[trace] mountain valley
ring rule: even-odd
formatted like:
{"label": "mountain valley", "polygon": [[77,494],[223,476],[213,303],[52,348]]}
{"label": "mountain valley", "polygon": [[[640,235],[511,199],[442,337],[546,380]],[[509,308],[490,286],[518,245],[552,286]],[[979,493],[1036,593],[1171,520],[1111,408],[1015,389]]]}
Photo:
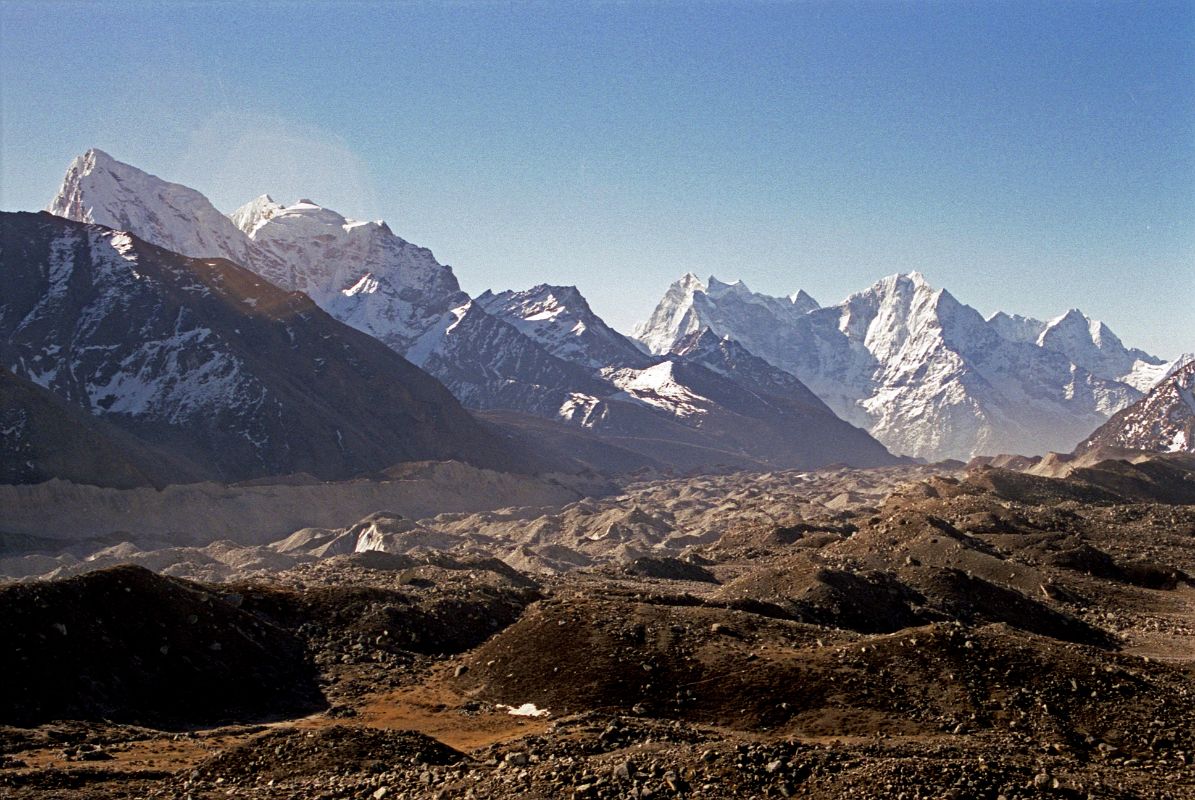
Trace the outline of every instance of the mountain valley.
{"label": "mountain valley", "polygon": [[286,206],[264,194],[225,216],[199,191],[163,180],[93,149],[74,160],[46,213],[0,212],[0,599],[7,613],[0,620],[0,795],[16,798],[571,798],[578,800],[753,797],[1182,798],[1195,796],[1195,400],[1189,356],[1169,361],[1127,346],[1106,326],[1074,309],[1046,322],[1000,311],[986,318],[916,272],[891,275],[829,307],[801,291],[779,298],[687,273],[630,337],[607,325],[577,288],[547,283],[468,295],[450,267],[380,222],[351,220],[306,198]]}

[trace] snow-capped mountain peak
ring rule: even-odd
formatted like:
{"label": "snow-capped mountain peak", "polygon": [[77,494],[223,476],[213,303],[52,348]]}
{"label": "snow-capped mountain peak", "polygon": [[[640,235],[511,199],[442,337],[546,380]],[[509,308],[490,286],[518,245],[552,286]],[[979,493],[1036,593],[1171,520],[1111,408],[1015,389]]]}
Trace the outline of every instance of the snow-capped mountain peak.
{"label": "snow-capped mountain peak", "polygon": [[706,292],[706,284],[689,271],[669,287],[649,319],[635,328],[634,336],[645,345],[650,352],[659,354],[668,352],[677,340],[687,334],[699,330],[701,326],[691,313],[695,295]]}
{"label": "snow-capped mountain peak", "polygon": [[704,291],[712,297],[720,297],[727,294],[733,293],[742,296],[749,296],[753,294],[746,284],[740,278],[729,283],[718,280],[715,276],[711,275],[706,283]]}
{"label": "snow-capped mountain peak", "polygon": [[895,452],[935,459],[995,452],[1065,450],[1113,412],[1141,395],[1130,376],[1164,368],[1160,361],[1140,351],[1126,351],[1111,331],[1074,311],[1048,323],[999,313],[988,320],[944,289],[934,288],[919,271],[888,276],[837,305],[795,313],[790,298],[769,298],[744,289],[729,292],[720,281],[716,290],[705,291],[686,278],[672,286],[647,323],[636,329],[637,338],[655,352],[662,352],[703,328],[740,343],[748,352],[795,376],[847,421],[865,427]]}
{"label": "snow-capped mountain peak", "polygon": [[[461,291],[450,268],[437,262],[431,252],[396,237],[385,223],[352,220],[307,198],[285,205],[264,194],[224,217],[200,194],[94,153],[77,160],[51,210],[96,220],[93,207],[107,215],[102,220],[188,256],[220,256],[240,264],[286,292],[277,294],[288,302],[308,302],[294,292],[303,291],[334,318],[373,336],[438,378],[462,402],[475,409],[522,412],[581,425],[600,437],[615,437],[617,450],[642,453],[652,463],[700,464],[767,464],[813,466],[839,461],[864,464],[889,464],[893,457],[866,434],[842,422],[822,406],[798,399],[800,384],[729,342],[701,353],[708,366],[676,356],[653,357],[601,321],[575,287],[540,285],[524,292],[486,293],[473,302]],[[758,295],[740,282],[728,284],[687,275],[674,289],[677,306],[693,303],[709,287],[757,313],[797,314],[802,303]],[[229,266],[202,260],[204,267]],[[109,249],[118,260],[125,254]]]}
{"label": "snow-capped mountain peak", "polygon": [[451,269],[438,263],[431,251],[411,244],[393,234],[385,222],[354,220],[306,198],[284,207],[265,194],[233,213],[233,218],[247,233],[258,253],[263,275],[283,287],[305,292],[336,317],[401,350],[427,328],[428,322],[465,300]]}
{"label": "snow-capped mountain peak", "polygon": [[379,343],[348,328],[317,309],[309,298],[280,289],[248,270],[224,260],[184,257],[107,227],[83,224],[45,214],[0,213],[0,335],[7,344],[0,365],[47,389],[85,412],[102,417],[134,436],[146,435],[210,477],[233,480],[303,471],[331,479],[376,471],[404,459],[481,457],[489,467],[503,462],[505,446],[473,420],[439,383]]}
{"label": "snow-capped mountain peak", "polygon": [[613,366],[621,368],[642,368],[654,362],[626,337],[611,328],[595,314],[576,287],[541,284],[523,291],[486,292],[476,298],[476,302],[488,312],[507,322],[557,357],[593,369]]}
{"label": "snow-capped mountain peak", "polygon": [[115,159],[103,151],[93,148],[72,161],[59,191],[47,208],[50,213],[80,222],[95,223],[120,230],[127,230],[154,244],[191,257],[224,257],[241,264],[251,261],[251,245],[243,233],[199,192],[182,185],[168,182]]}
{"label": "snow-capped mountain peak", "polygon": [[671,285],[648,321],[635,328],[634,335],[650,352],[660,354],[668,352],[683,338],[710,326],[718,333],[724,332],[714,318],[720,313],[755,319],[755,326],[767,326],[767,319],[788,320],[818,309],[818,303],[802,290],[787,297],[778,298],[754,292],[741,280],[725,282],[712,275],[704,282],[690,272]]}
{"label": "snow-capped mountain peak", "polygon": [[1039,343],[1046,338],[1052,336],[1062,336],[1086,342],[1093,341],[1095,329],[1102,324],[1086,316],[1079,309],[1073,308],[1048,321],[1039,337]]}
{"label": "snow-capped mountain peak", "polygon": [[1168,372],[1172,365],[1141,350],[1126,348],[1120,339],[1103,323],[1087,316],[1077,309],[1072,309],[1046,323],[1035,341],[1039,346],[1062,354],[1075,364],[1102,378],[1123,382],[1141,391],[1147,391]]}
{"label": "snow-capped mountain peak", "polygon": [[881,279],[866,290],[850,296],[842,305],[838,324],[839,330],[849,338],[860,342],[882,361],[896,356],[912,336],[931,331],[942,331],[943,317],[956,318],[962,313],[962,306],[945,289],[934,289],[919,272],[905,274],[894,274]]}
{"label": "snow-capped mountain peak", "polygon": [[820,304],[811,296],[802,289],[789,295],[787,299],[800,313],[805,313],[820,308]]}
{"label": "snow-capped mountain peak", "polygon": [[285,207],[274,201],[270,194],[263,194],[232,212],[229,216],[232,222],[241,230],[250,236],[261,226]]}
{"label": "snow-capped mountain peak", "polygon": [[284,289],[304,292],[335,317],[376,337],[400,352],[444,314],[467,300],[450,268],[438,263],[430,251],[409,243],[394,235],[385,223],[351,220],[306,198],[286,207],[264,194],[225,217],[199,191],[158,178],[96,150],[90,150],[72,162],[61,189],[48,208],[51,213],[83,222],[94,222],[131,233],[158,246],[191,257],[223,257],[248,268]]}
{"label": "snow-capped mountain peak", "polygon": [[1004,338],[1012,341],[1036,343],[1039,337],[1045,329],[1046,323],[1036,319],[1024,316],[998,311],[988,318],[987,322]]}
{"label": "snow-capped mountain peak", "polygon": [[1112,447],[1161,452],[1182,452],[1195,453],[1195,361],[1190,361],[1172,372],[1142,399],[1119,412],[1076,448],[1077,454],[1101,447]]}

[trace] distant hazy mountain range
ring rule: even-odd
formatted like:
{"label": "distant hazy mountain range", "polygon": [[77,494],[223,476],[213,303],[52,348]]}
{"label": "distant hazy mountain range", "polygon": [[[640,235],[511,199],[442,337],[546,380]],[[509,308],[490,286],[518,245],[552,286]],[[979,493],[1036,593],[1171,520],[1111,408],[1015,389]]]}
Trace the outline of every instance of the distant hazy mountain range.
{"label": "distant hazy mountain range", "polygon": [[1048,323],[999,313],[988,320],[915,274],[891,276],[836,306],[821,307],[803,291],[783,299],[751,293],[744,285],[686,276],[672,286],[633,340],[605,325],[575,288],[547,285],[470,297],[431,252],[397,237],[384,223],[353,221],[307,200],[284,206],[265,195],[224,216],[201,194],[91,150],[73,161],[47,215],[5,214],[0,269],[0,362],[27,393],[41,387],[71,407],[137,438],[136,446],[168,452],[179,477],[215,474],[226,479],[300,471],[331,478],[363,473],[406,459],[449,458],[528,470],[565,467],[814,467],[835,462],[866,466],[895,463],[894,454],[933,459],[1009,451],[1068,450],[1165,376],[1172,365],[1123,345],[1107,327],[1072,311]]}
{"label": "distant hazy mountain range", "polygon": [[1106,326],[1073,310],[1048,322],[998,313],[986,321],[976,310],[957,301],[948,291],[931,287],[919,273],[890,276],[836,305],[822,308],[804,292],[782,299],[753,293],[744,285],[686,275],[670,287],[649,320],[637,328],[636,337],[653,353],[667,353],[696,331],[707,330],[736,341],[767,362],[799,378],[841,417],[869,431],[893,452],[934,459],[1009,452],[1034,454],[1052,450],[1066,452],[1116,411],[1139,398],[1173,366],[1140,350],[1128,350]]}
{"label": "distant hazy mountain range", "polygon": [[[708,364],[678,355],[652,356],[598,318],[574,288],[545,286],[523,292],[485,293],[474,301],[462,292],[450,268],[437,263],[431,253],[394,235],[384,223],[352,221],[306,200],[285,207],[263,196],[224,217],[198,191],[165,182],[93,149],[73,162],[50,212],[127,231],[160,246],[197,258],[221,257],[242,265],[283,289],[304,292],[335,319],[374,337],[439,379],[462,403],[524,433],[534,428],[536,441],[546,447],[542,426],[523,417],[551,421],[565,441],[564,452],[595,440],[608,447],[594,461],[693,468],[712,466],[814,466],[837,462],[865,465],[892,463],[894,458],[866,433],[840,420],[807,389],[792,395],[793,376],[784,375],[771,389],[776,397],[735,379],[736,363]],[[588,437],[579,442],[570,430]]]}

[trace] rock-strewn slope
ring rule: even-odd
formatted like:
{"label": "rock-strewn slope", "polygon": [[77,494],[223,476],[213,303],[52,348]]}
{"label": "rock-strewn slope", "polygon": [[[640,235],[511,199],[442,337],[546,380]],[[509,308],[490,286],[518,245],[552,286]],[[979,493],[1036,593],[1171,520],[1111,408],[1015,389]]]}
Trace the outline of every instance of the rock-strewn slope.
{"label": "rock-strewn slope", "polygon": [[[127,569],[0,589],[17,613],[5,618],[5,676],[16,675],[0,717],[26,726],[0,728],[0,792],[13,798],[176,797],[330,798],[665,798],[810,797],[1096,797],[1180,800],[1195,792],[1195,684],[1194,505],[1174,504],[1173,485],[1118,487],[1084,473],[1062,481],[987,467],[967,474],[903,473],[910,481],[892,490],[891,473],[859,475],[851,497],[851,473],[746,475],[679,479],[633,490],[618,508],[575,510],[562,526],[531,531],[541,545],[600,534],[603,513],[629,512],[607,535],[635,527],[646,542],[652,514],[714,534],[698,543],[664,536],[656,553],[533,578],[490,558],[417,549],[434,540],[423,525],[375,514],[352,531],[395,549],[422,542],[410,553],[366,552],[328,557],[254,580],[206,586]],[[233,719],[241,725],[181,734],[111,723],[148,707],[179,725],[236,709],[233,698],[273,677]],[[314,715],[286,693],[315,675],[327,710]],[[1169,454],[1145,473],[1191,473],[1190,461]],[[75,636],[100,663],[65,655]],[[485,544],[480,526],[463,520],[470,546]],[[292,718],[260,726],[264,714],[288,711]],[[210,694],[218,678],[228,679],[228,692]]]}
{"label": "rock-strewn slope", "polygon": [[224,721],[315,710],[325,704],[316,685],[316,671],[305,656],[303,643],[290,633],[241,610],[222,593],[126,565],[50,584],[0,586],[0,600],[6,610],[0,625],[6,646],[0,660],[5,676],[0,693],[0,721],[7,724],[34,724],[55,719],[107,719],[169,726]]}

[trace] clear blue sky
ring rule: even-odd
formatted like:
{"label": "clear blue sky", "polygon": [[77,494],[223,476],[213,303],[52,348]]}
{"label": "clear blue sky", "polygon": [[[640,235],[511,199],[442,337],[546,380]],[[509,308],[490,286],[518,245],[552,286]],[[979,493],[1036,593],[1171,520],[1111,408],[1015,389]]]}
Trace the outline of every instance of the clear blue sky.
{"label": "clear blue sky", "polygon": [[827,304],[892,272],[916,269],[986,314],[1001,309],[1047,318],[1074,306],[1108,322],[1128,343],[1168,356],[1195,349],[1195,2],[877,2],[873,3],[671,2],[646,4],[392,3],[26,3],[0,0],[0,207],[33,210],[47,204],[71,158],[93,145],[155,174],[199,188],[225,211],[265,191],[286,202],[304,196],[353,216],[387,219],[398,234],[433,249],[472,293],[544,282],[577,284],[608,321],[624,330],[646,315],[669,283],[685,271],[744,279],[754,289],[783,295],[802,287]]}

